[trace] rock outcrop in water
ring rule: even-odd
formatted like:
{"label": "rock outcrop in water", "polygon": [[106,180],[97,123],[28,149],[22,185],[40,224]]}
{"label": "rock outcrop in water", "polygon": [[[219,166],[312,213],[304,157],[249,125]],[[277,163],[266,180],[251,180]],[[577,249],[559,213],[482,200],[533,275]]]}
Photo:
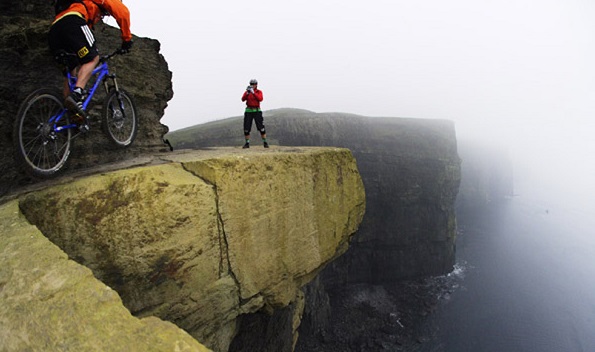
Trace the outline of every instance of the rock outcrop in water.
{"label": "rock outcrop in water", "polygon": [[[18,171],[13,159],[12,128],[21,102],[33,91],[42,87],[54,87],[58,92],[62,90],[63,78],[60,67],[56,65],[49,51],[47,35],[53,16],[53,8],[49,0],[3,0],[0,4],[0,71],[2,75],[0,82],[0,143],[0,164],[4,167],[0,179],[0,196],[12,191],[19,186],[29,182],[28,178]],[[91,131],[87,136],[76,139],[69,161],[70,169],[78,169],[118,160],[130,159],[147,152],[152,152],[164,148],[162,137],[168,130],[160,121],[168,101],[173,97],[172,82],[172,75],[163,56],[159,53],[160,45],[158,41],[151,39],[134,37],[135,44],[130,54],[119,56],[110,61],[110,66],[117,75],[119,84],[131,94],[136,103],[139,120],[139,132],[133,145],[126,149],[114,149],[103,134],[97,120],[101,114],[100,110],[104,94],[99,89],[92,112]],[[106,54],[119,47],[121,43],[119,30],[106,25],[98,25],[94,31],[100,52]]]}
{"label": "rock outcrop in water", "polygon": [[[201,350],[187,335],[155,317],[172,322],[215,351],[246,350],[247,346],[260,346],[253,350],[291,351],[305,302],[301,288],[313,279],[327,264],[347,250],[349,240],[361,223],[365,206],[364,187],[353,156],[346,148],[288,148],[274,147],[266,151],[227,149],[159,155],[159,164],[99,174],[26,194],[0,208],[2,222],[0,242],[0,338],[0,350],[47,349],[112,350],[151,336],[138,347],[125,350],[177,350],[166,346],[188,347],[180,350]],[[290,324],[276,326],[271,333],[278,341],[266,341],[256,332],[247,330],[241,322],[247,313],[281,317]]]}

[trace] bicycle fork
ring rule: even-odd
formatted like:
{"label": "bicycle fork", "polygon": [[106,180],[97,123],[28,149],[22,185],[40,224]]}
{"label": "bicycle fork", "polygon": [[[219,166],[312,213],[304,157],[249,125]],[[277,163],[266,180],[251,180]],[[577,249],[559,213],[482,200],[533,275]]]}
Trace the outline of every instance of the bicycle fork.
{"label": "bicycle fork", "polygon": [[[111,103],[109,107],[116,121],[121,120],[126,118],[125,113],[124,103],[122,98],[120,94],[120,90],[117,81],[116,74],[112,73],[107,76],[113,83],[113,88],[116,92],[116,95],[119,107],[119,111],[117,111],[115,107]],[[106,80],[104,80],[104,84],[106,92],[106,94],[110,94],[109,93],[110,88]]]}
{"label": "bicycle fork", "polygon": [[[113,86],[116,91],[119,92],[119,87],[117,81],[116,74],[114,73],[112,73],[107,75],[107,78],[111,79],[112,83],[113,81]],[[106,93],[107,94],[109,93],[110,87],[108,84],[108,83],[107,79],[103,81]]]}

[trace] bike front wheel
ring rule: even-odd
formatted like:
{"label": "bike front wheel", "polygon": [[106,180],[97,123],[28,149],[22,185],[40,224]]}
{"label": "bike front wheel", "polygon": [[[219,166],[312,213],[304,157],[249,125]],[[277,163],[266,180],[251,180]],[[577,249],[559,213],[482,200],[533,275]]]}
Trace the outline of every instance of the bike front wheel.
{"label": "bike front wheel", "polygon": [[133,143],[137,133],[138,127],[138,122],[135,105],[131,97],[125,91],[120,89],[119,91],[111,90],[108,94],[103,105],[103,113],[102,126],[105,133],[114,144],[120,147],[126,147]]}
{"label": "bike front wheel", "polygon": [[67,113],[59,119],[55,119],[64,112],[63,99],[58,90],[42,88],[31,93],[21,105],[13,128],[13,139],[15,154],[15,161],[28,174],[37,178],[48,178],[54,176],[66,163],[70,154],[71,138],[71,128],[61,129],[59,128],[69,124]]}

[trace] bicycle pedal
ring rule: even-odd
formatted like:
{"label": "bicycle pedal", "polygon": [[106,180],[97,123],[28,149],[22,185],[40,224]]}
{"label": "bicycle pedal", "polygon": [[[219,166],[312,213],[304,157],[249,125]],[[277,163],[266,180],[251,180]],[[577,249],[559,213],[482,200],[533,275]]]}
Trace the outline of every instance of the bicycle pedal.
{"label": "bicycle pedal", "polygon": [[85,133],[89,132],[90,128],[88,124],[81,124],[83,125],[79,125],[78,128],[81,133]]}

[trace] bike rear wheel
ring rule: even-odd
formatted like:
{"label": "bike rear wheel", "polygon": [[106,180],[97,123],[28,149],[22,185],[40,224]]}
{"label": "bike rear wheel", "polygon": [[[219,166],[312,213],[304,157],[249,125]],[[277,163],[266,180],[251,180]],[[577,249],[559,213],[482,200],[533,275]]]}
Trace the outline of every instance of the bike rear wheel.
{"label": "bike rear wheel", "polygon": [[51,122],[54,117],[64,110],[62,95],[57,90],[43,88],[35,91],[27,97],[20,107],[13,129],[13,139],[15,154],[15,160],[20,167],[30,175],[39,178],[48,178],[54,176],[66,163],[70,154],[71,138],[71,129],[65,129],[56,133],[55,128],[69,124],[68,116],[64,116],[59,122]]}
{"label": "bike rear wheel", "polygon": [[108,94],[103,105],[103,114],[102,125],[104,132],[113,143],[119,147],[127,147],[133,142],[137,134],[138,126],[138,119],[136,113],[136,108],[133,100],[125,91],[120,89],[119,91],[111,90]]}

